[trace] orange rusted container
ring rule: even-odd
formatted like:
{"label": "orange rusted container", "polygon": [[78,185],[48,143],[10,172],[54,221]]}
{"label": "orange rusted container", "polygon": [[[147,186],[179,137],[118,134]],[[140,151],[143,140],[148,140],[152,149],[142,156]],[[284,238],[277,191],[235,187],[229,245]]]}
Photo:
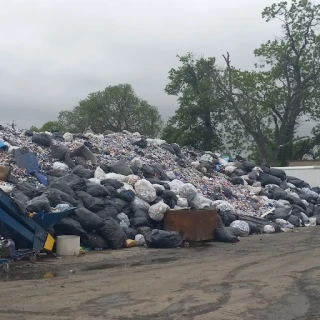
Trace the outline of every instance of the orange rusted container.
{"label": "orange rusted container", "polygon": [[188,210],[171,210],[167,212],[164,218],[164,230],[169,231],[177,231],[182,236],[184,241],[197,242],[204,241],[213,240],[213,232],[217,227],[217,210],[200,210],[196,211]]}

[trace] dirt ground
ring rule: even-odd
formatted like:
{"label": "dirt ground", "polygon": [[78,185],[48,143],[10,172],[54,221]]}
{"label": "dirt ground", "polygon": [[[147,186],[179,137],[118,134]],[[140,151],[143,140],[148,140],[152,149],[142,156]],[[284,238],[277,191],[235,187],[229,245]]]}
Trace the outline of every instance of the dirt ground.
{"label": "dirt ground", "polygon": [[0,273],[0,320],[7,320],[98,320],[103,319],[134,320],[203,320],[207,319],[224,320],[256,319],[271,320],[313,320],[320,319],[320,252],[319,248],[320,234],[320,227],[300,228],[297,232],[255,236],[241,239],[240,243],[236,244],[211,243],[203,246],[165,250],[154,250],[143,248],[133,248],[116,251],[93,252],[80,257],[42,260],[34,264],[11,264],[9,274]]}

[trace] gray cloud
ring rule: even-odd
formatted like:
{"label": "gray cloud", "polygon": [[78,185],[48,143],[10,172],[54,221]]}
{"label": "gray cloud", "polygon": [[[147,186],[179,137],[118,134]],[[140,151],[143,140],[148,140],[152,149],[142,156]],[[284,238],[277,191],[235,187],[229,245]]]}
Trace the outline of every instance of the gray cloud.
{"label": "gray cloud", "polygon": [[164,92],[169,69],[177,66],[177,54],[183,55],[188,52],[221,58],[222,53],[230,51],[233,64],[243,68],[252,68],[254,61],[252,50],[281,31],[278,23],[265,23],[261,16],[261,12],[265,6],[271,5],[275,0],[229,0],[225,1],[209,0],[64,0],[11,0],[2,2],[0,14],[0,123],[5,124],[15,119],[20,127],[29,127],[33,124],[40,125],[49,120],[55,119],[59,111],[71,108],[89,93],[117,83],[131,83],[138,95],[157,106],[165,119],[172,115],[177,106],[175,97],[168,97]]}

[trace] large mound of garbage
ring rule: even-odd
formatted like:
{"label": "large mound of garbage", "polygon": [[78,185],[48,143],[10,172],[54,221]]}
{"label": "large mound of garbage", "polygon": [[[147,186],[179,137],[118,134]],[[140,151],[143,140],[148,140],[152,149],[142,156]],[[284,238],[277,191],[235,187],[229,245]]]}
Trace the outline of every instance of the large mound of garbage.
{"label": "large mound of garbage", "polygon": [[[22,214],[33,212],[49,214],[54,211],[63,211],[70,207],[77,207],[73,214],[57,223],[51,231],[54,235],[68,234],[79,235],[83,246],[94,248],[109,248],[118,249],[124,246],[127,239],[135,240],[137,245],[147,245],[151,247],[172,247],[179,246],[182,240],[178,233],[163,231],[163,217],[168,210],[192,208],[194,211],[213,207],[219,210],[219,225],[214,237],[219,241],[236,242],[239,236],[263,232],[270,233],[310,224],[309,218],[315,216],[320,225],[319,188],[311,188],[305,181],[292,177],[287,177],[284,171],[264,165],[259,167],[255,164],[240,157],[234,160],[212,152],[202,152],[189,148],[181,148],[176,144],[169,144],[159,139],[147,139],[137,133],[124,132],[120,133],[106,132],[98,136],[89,130],[82,134],[37,133],[1,127],[0,132],[0,188],[10,195],[19,208]],[[267,217],[271,222],[262,226],[252,221],[245,220],[249,217]]]}

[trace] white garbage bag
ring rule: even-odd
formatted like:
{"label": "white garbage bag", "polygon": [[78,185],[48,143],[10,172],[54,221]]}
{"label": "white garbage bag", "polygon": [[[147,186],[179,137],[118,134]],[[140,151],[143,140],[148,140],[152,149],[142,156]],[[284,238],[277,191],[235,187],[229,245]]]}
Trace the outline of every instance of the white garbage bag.
{"label": "white garbage bag", "polygon": [[134,167],[138,168],[142,168],[143,164],[143,161],[139,158],[136,157],[131,160],[131,165]]}
{"label": "white garbage bag", "polygon": [[169,182],[170,188],[170,190],[177,194],[178,194],[180,189],[184,184],[183,182],[177,179],[172,180],[174,181]]}
{"label": "white garbage bag", "polygon": [[123,221],[127,226],[128,227],[130,226],[130,222],[128,217],[125,213],[121,213],[117,215],[117,219],[120,221]]}
{"label": "white garbage bag", "polygon": [[238,228],[240,232],[240,236],[243,237],[248,236],[250,232],[250,228],[248,223],[244,221],[240,220],[235,220],[229,225],[234,228]]}
{"label": "white garbage bag", "polygon": [[135,186],[136,194],[142,199],[149,203],[155,200],[157,196],[156,195],[156,191],[152,184],[148,181],[144,179],[140,180],[135,184]]}
{"label": "white garbage bag", "polygon": [[104,171],[99,167],[98,166],[94,173],[94,178],[101,180],[104,180],[106,175]]}
{"label": "white garbage bag", "polygon": [[173,171],[167,171],[165,172],[169,180],[171,180],[171,181],[175,179],[176,177]]}
{"label": "white garbage bag", "polygon": [[126,180],[126,176],[120,174],[112,173],[108,173],[105,175],[105,179],[111,179],[116,180],[120,182],[124,182]]}
{"label": "white garbage bag", "polygon": [[275,222],[282,228],[294,229],[294,226],[289,222],[283,219],[279,219],[281,218],[275,220]]}
{"label": "white garbage bag", "polygon": [[69,169],[68,165],[64,164],[66,163],[58,162],[54,162],[53,165],[53,170],[66,171]]}
{"label": "white garbage bag", "polygon": [[72,134],[68,132],[66,132],[63,136],[63,137],[66,142],[70,142],[73,141],[73,134]]}
{"label": "white garbage bag", "polygon": [[187,201],[192,201],[197,195],[197,189],[191,184],[189,183],[185,183],[187,184],[182,185],[179,190],[179,196],[185,198],[189,200]]}
{"label": "white garbage bag", "polygon": [[263,229],[263,233],[270,234],[275,233],[275,228],[271,225],[265,225]]}
{"label": "white garbage bag", "polygon": [[137,246],[144,246],[146,243],[144,236],[141,234],[137,234],[135,237],[135,239]]}
{"label": "white garbage bag", "polygon": [[190,205],[188,205],[188,200],[185,198],[179,197],[178,195],[177,205],[178,207],[182,208],[186,208]]}
{"label": "white garbage bag", "polygon": [[125,182],[131,185],[135,185],[135,183],[139,181],[141,178],[139,176],[133,175],[130,175],[126,176]]}
{"label": "white garbage bag", "polygon": [[157,184],[153,184],[154,189],[155,187],[156,192],[164,191],[165,190],[164,186]]}
{"label": "white garbage bag", "polygon": [[101,184],[101,180],[97,178],[92,178],[88,179],[88,181],[93,183],[100,184]]}
{"label": "white garbage bag", "polygon": [[195,198],[191,201],[191,206],[197,210],[201,210],[206,208],[208,209],[212,207],[213,205],[213,201],[207,198],[200,194],[197,194]]}
{"label": "white garbage bag", "polygon": [[156,221],[161,221],[163,218],[165,213],[170,210],[170,207],[162,201],[159,202],[151,206],[148,211],[150,218]]}

